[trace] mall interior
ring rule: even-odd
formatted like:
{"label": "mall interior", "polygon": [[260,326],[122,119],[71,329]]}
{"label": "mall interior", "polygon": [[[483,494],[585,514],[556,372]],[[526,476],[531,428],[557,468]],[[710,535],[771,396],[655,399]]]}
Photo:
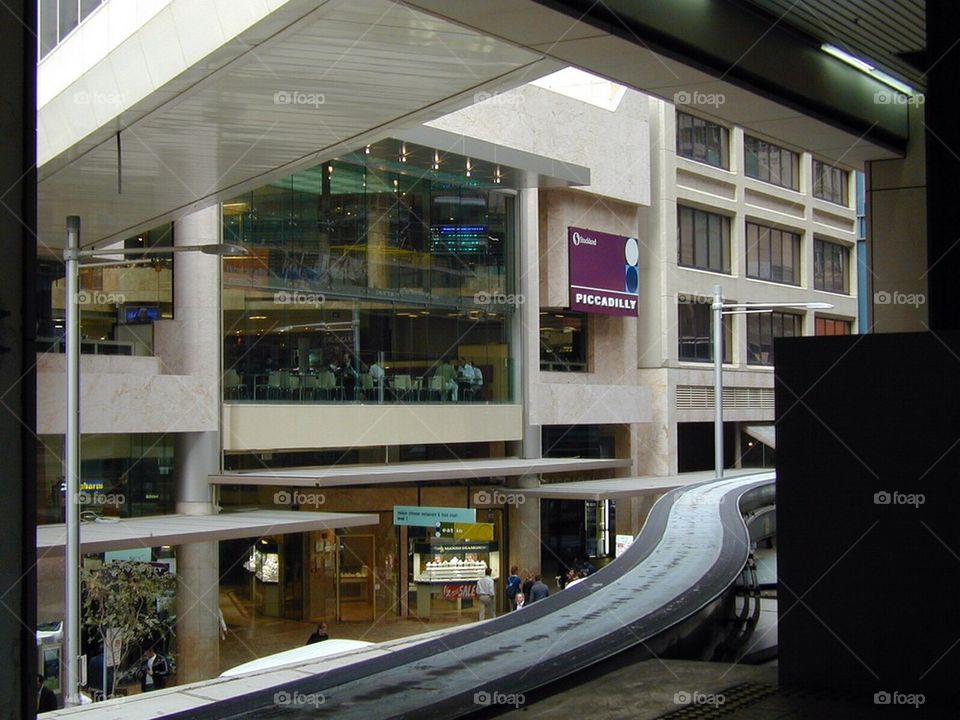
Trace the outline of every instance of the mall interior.
{"label": "mall interior", "polygon": [[[869,355],[870,337],[954,330],[950,273],[960,260],[944,190],[960,170],[949,145],[958,133],[937,93],[957,74],[956,22],[928,3],[861,2],[865,24],[838,25],[855,2],[793,11],[775,0],[662,9],[517,0],[485,18],[461,2],[274,3],[270,10],[243,1],[230,27],[219,2],[198,2],[219,18],[217,38],[189,31],[199,9],[174,0],[121,11],[120,0],[59,1],[21,7],[40,40],[26,35],[28,89],[22,135],[36,122],[40,142],[4,150],[17,158],[6,208],[20,207],[8,231],[24,240],[6,274],[3,325],[18,316],[24,337],[11,339],[8,444],[19,520],[9,529],[23,555],[6,603],[30,629],[64,618],[65,447],[68,304],[80,307],[80,517],[121,528],[82,555],[86,569],[116,560],[148,561],[177,576],[176,614],[163,648],[176,659],[176,684],[208,680],[244,661],[299,646],[321,621],[335,637],[379,642],[477,621],[476,580],[491,568],[499,614],[510,610],[501,588],[514,566],[560,593],[570,568],[608,565],[636,538],[658,498],[714,467],[715,352],[722,357],[724,455],[727,469],[777,469],[779,487],[808,500],[809,484],[783,486],[809,458],[781,421],[796,406],[817,419],[816,397],[864,432],[895,414],[900,395],[858,395],[858,373],[802,392],[786,383],[801,351]],[[81,216],[81,246],[100,250],[69,296],[63,251],[66,216]],[[819,583],[812,551],[802,552],[783,509],[781,575]],[[905,473],[929,484],[957,462],[953,447],[934,447]],[[802,668],[814,647],[784,652],[779,682],[818,685]],[[844,528],[866,513],[847,508],[813,545],[857,545]],[[810,614],[781,630],[781,647],[817,623],[801,588],[780,589]],[[764,305],[766,312],[727,314],[716,338],[712,306],[717,286],[725,302]],[[180,44],[176,62],[157,63],[166,31]],[[891,15],[922,24],[917,40],[904,28],[895,43]],[[815,468],[826,479],[853,470],[835,458]],[[243,249],[225,258],[189,250],[220,243]],[[23,648],[23,667],[37,667],[32,629]],[[635,484],[631,492],[595,489],[610,479]],[[10,688],[23,702],[27,718],[34,688]],[[729,49],[703,28],[729,28]],[[848,637],[838,617],[820,635]],[[196,524],[187,541],[177,524],[185,517]],[[847,451],[865,468],[870,448]],[[910,355],[894,367],[919,375]],[[613,261],[588,254],[614,245]],[[135,56],[147,73],[123,72]],[[913,40],[927,60],[907,56]]]}

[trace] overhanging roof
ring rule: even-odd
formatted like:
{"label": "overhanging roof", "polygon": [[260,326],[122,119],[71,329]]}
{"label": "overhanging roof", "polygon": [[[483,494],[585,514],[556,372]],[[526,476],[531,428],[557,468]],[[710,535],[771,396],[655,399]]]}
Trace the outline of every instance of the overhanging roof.
{"label": "overhanging roof", "polygon": [[495,477],[520,476],[537,474],[575,472],[591,470],[610,470],[630,466],[630,459],[554,458],[524,459],[517,458],[492,458],[476,460],[419,462],[367,465],[350,465],[233,472],[209,476],[210,483],[221,485],[264,485],[302,487],[322,487],[465,479],[484,480]]}
{"label": "overhanging roof", "polygon": [[773,449],[776,449],[776,436],[775,427],[771,425],[746,425],[741,428],[746,434]]}
{"label": "overhanging roof", "polygon": [[[376,514],[259,510],[245,512],[223,513],[216,515],[188,515],[176,514],[122,519],[114,522],[94,522],[81,524],[81,552],[92,553],[114,550],[224,540],[379,524],[379,518]],[[37,551],[45,555],[63,553],[66,535],[65,524],[40,525],[37,529]]]}
{"label": "overhanging roof", "polygon": [[[572,482],[561,482],[544,484],[537,488],[523,489],[523,495],[530,497],[561,499],[588,500],[595,501],[645,495],[659,495],[679,487],[696,484],[713,479],[715,475],[713,471],[703,471],[686,473],[670,476],[648,476]],[[730,478],[758,473],[758,469],[725,470],[724,477]]]}

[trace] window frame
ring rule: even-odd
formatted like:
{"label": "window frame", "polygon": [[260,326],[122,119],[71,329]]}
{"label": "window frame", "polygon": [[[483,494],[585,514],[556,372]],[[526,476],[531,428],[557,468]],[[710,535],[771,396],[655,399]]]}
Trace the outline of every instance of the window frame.
{"label": "window frame", "polygon": [[[770,367],[774,365],[774,340],[778,337],[803,337],[803,315],[799,313],[774,310],[767,313],[756,313],[746,315],[747,322],[746,365]],[[790,334],[784,334],[784,322],[787,317],[792,319],[794,332]],[[765,353],[764,346],[769,346],[768,360],[755,359]],[[751,351],[751,338],[756,339],[757,354]],[[780,328],[780,334],[776,334],[777,324]]]}
{"label": "window frame", "polygon": [[[850,248],[843,244],[822,238],[814,237],[814,289],[829,292],[846,295],[850,295]],[[836,281],[838,271],[837,264],[839,257],[839,264],[840,282]],[[828,264],[831,282],[827,283],[828,271]],[[829,264],[827,254],[828,249],[830,254]]]}
{"label": "window frame", "polygon": [[[849,178],[850,172],[819,159],[812,158],[812,195],[816,198],[844,207],[850,207]],[[841,188],[835,190],[835,185],[839,183]],[[829,191],[824,188],[829,184]],[[829,182],[824,181],[829,176]]]}
{"label": "window frame", "polygon": [[[687,295],[682,293],[677,296],[678,315],[677,320],[677,356],[679,362],[702,363],[710,363],[714,362],[713,353],[714,344],[713,333],[713,322],[712,303],[702,299],[697,295]],[[733,332],[731,315],[723,315],[723,337],[722,342],[723,364],[733,364]],[[698,356],[695,349],[693,355],[684,355],[683,351],[685,347],[697,346],[696,340],[704,336],[700,333],[703,325],[705,325],[708,351],[704,357]],[[693,318],[695,325],[692,335],[686,335],[695,339],[694,343],[684,343],[684,332],[685,308],[693,308],[687,315]],[[701,307],[705,317],[693,317]]]}
{"label": "window frame", "polygon": [[[682,267],[729,275],[731,274],[731,217],[704,210],[692,206],[677,204],[677,265]],[[711,266],[711,259],[717,255],[716,243],[719,243],[719,267]],[[711,237],[710,232],[716,225],[719,218],[719,238]],[[685,215],[689,217],[689,222],[685,222]],[[688,233],[684,233],[684,227],[688,227]],[[702,227],[703,237],[698,234]],[[689,232],[690,238],[685,237]]]}
{"label": "window frame", "polygon": [[[744,165],[744,175],[755,180],[794,191],[799,191],[799,176],[800,154],[787,148],[751,135],[744,134],[743,139]],[[774,150],[778,158],[777,164],[779,168],[777,175],[778,180],[772,179],[773,174],[772,170]],[[789,182],[784,182],[784,157],[789,159]],[[754,159],[755,172],[751,173],[751,155]],[[755,147],[750,146],[755,143]]]}
{"label": "window frame", "polygon": [[[676,110],[676,145],[675,149],[677,156],[681,157],[725,170],[730,170],[730,130],[725,126],[679,110]],[[684,143],[681,137],[687,133],[689,137],[689,143]],[[711,136],[715,131],[719,131],[715,141],[711,143]],[[718,160],[714,161],[710,159],[712,152],[718,154]],[[702,152],[698,152],[698,146],[702,146]],[[683,151],[683,147],[689,147],[689,151]]]}
{"label": "window frame", "polygon": [[[745,223],[745,274],[747,278],[793,286],[801,286],[802,241],[802,234],[790,230],[767,225],[747,219]],[[784,246],[789,239],[793,239],[792,250],[789,254],[789,263],[792,279],[784,279],[788,264],[784,259]]]}

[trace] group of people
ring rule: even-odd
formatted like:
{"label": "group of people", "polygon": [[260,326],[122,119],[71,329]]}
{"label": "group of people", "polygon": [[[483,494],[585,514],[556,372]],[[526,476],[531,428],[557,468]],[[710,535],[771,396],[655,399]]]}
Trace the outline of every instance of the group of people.
{"label": "group of people", "polygon": [[476,394],[483,385],[483,374],[479,367],[473,365],[469,360],[462,358],[458,360],[446,358],[440,367],[439,372],[442,379],[442,389],[444,393],[449,393],[451,401],[456,402],[460,399],[462,390],[464,394]]}
{"label": "group of people", "polygon": [[[532,603],[550,596],[549,588],[542,580],[541,576],[515,566],[511,570],[505,586],[506,597],[511,611],[516,611]],[[476,592],[479,603],[479,619],[484,620],[487,616],[496,617],[495,589],[491,568],[487,567],[485,571],[485,576],[477,581]]]}

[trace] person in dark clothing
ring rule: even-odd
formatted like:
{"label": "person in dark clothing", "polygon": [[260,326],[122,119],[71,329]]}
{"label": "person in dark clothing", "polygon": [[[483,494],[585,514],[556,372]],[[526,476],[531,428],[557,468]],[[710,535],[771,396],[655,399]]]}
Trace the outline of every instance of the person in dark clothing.
{"label": "person in dark clothing", "polygon": [[327,632],[327,627],[325,623],[320,623],[315,631],[309,637],[306,644],[308,645],[325,640],[329,639],[329,636]]}
{"label": "person in dark clothing", "polygon": [[530,602],[534,602],[538,600],[543,599],[549,596],[549,589],[543,581],[540,575],[536,575],[530,593]]}
{"label": "person in dark clothing", "polygon": [[157,654],[152,646],[145,653],[140,672],[141,680],[141,691],[145,692],[158,689],[163,689],[166,684],[166,677],[168,673],[168,667],[166,659],[162,656]]}
{"label": "person in dark clothing", "polygon": [[534,582],[532,575],[528,570],[524,569],[521,574],[523,579],[522,586],[522,592],[525,597],[525,602],[529,603],[531,600],[530,592]]}
{"label": "person in dark clothing", "polygon": [[58,706],[56,697],[52,690],[44,685],[44,676],[41,674],[37,674],[37,714],[57,710]]}

